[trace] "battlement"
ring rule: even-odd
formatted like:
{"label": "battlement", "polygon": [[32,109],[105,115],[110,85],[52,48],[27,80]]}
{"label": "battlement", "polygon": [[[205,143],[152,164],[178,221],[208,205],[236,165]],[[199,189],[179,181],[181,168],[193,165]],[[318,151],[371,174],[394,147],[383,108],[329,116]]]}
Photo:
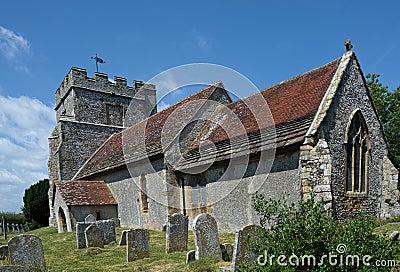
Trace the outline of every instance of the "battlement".
{"label": "battlement", "polygon": [[[103,73],[95,72],[93,78],[88,78],[86,69],[72,67],[69,72],[65,77],[60,86],[56,92],[56,109],[59,107],[64,98],[68,95],[72,87],[81,88],[97,92],[107,93],[112,95],[128,97],[133,98],[141,87],[145,90],[147,90],[155,92],[155,84],[146,83],[142,81],[134,80],[132,86],[127,86],[127,79],[122,77],[114,76],[114,80],[110,81],[107,74]],[[142,95],[135,97],[140,99]]]}

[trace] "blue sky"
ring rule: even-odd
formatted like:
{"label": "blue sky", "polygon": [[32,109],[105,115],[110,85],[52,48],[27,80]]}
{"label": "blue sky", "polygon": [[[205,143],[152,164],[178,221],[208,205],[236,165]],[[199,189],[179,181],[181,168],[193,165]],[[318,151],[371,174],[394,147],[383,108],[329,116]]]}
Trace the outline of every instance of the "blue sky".
{"label": "blue sky", "polygon": [[167,69],[184,64],[202,62],[223,65],[242,73],[261,89],[324,64],[342,55],[345,50],[342,42],[350,38],[365,73],[381,73],[381,81],[392,89],[400,85],[398,68],[400,57],[400,21],[398,17],[400,1],[234,1],[62,1],[2,1],[0,12],[0,210],[18,211],[22,204],[23,190],[47,175],[47,139],[54,124],[54,93],[71,66],[86,68],[90,77],[96,68],[90,57],[97,53],[107,62],[99,67],[101,72],[108,73],[111,79],[114,75],[127,77],[129,84],[134,79],[147,80]]}

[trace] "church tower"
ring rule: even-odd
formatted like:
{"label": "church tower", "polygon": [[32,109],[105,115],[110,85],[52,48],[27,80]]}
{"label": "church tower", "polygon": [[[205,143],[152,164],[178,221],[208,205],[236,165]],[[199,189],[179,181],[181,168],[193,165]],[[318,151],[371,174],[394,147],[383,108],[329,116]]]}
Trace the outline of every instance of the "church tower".
{"label": "church tower", "polygon": [[[54,225],[54,214],[52,210],[54,195],[54,180],[70,180],[86,161],[112,134],[120,132],[125,127],[130,126],[146,118],[156,110],[156,90],[154,85],[134,80],[132,87],[128,86],[126,78],[115,77],[113,82],[109,80],[107,74],[96,72],[93,78],[88,78],[85,69],[73,67],[66,76],[56,92],[56,102],[55,107],[57,124],[49,138],[49,148],[50,152],[48,166],[50,185],[49,193],[50,211],[50,225]],[[126,112],[130,104],[133,109],[134,115],[126,119]]]}

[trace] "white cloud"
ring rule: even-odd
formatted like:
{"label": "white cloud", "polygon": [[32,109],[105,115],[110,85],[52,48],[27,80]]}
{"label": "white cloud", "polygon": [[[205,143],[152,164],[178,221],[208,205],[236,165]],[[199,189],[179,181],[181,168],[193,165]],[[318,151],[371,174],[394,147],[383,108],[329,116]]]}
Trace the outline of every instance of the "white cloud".
{"label": "white cloud", "polygon": [[12,59],[16,58],[19,54],[24,53],[28,53],[30,49],[30,43],[23,37],[4,27],[0,26],[0,51],[2,55],[8,59]]}
{"label": "white cloud", "polygon": [[23,96],[19,98],[0,96],[0,196],[0,211],[10,211],[19,212],[19,208],[23,205],[22,198],[25,190],[32,184],[48,176],[47,171],[48,147],[47,139],[55,125],[55,115],[53,109],[45,105],[36,99]]}

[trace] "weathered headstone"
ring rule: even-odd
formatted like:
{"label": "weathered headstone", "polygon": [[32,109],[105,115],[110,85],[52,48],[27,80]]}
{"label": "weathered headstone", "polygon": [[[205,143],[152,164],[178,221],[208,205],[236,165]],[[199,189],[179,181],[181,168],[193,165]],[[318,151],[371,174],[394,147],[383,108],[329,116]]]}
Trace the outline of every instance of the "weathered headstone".
{"label": "weathered headstone", "polygon": [[209,214],[204,213],[197,216],[193,221],[193,225],[194,239],[196,251],[196,261],[204,257],[209,257],[222,261],[222,256],[219,242],[218,233],[218,229],[216,220]]}
{"label": "weathered headstone", "polygon": [[8,257],[11,264],[16,265],[23,266],[33,271],[46,271],[46,265],[45,261],[43,248],[41,239],[33,235],[23,234],[13,237],[8,243]]}
{"label": "weathered headstone", "polygon": [[195,260],[195,254],[196,250],[191,250],[187,252],[186,257],[186,264]]}
{"label": "weathered headstone", "polygon": [[399,233],[398,231],[394,231],[390,234],[389,238],[391,241],[395,241],[399,239]]}
{"label": "weathered headstone", "polygon": [[148,258],[149,256],[150,247],[149,242],[149,231],[144,229],[132,229],[127,232],[127,262],[129,262],[144,258]]}
{"label": "weathered headstone", "polygon": [[85,233],[86,247],[99,247],[103,248],[104,247],[103,238],[103,234],[101,230],[94,224],[92,224],[85,229]]}
{"label": "weathered headstone", "polygon": [[166,253],[176,252],[180,252],[187,251],[188,235],[188,217],[182,214],[173,213],[175,214],[168,215],[168,220],[166,228]]}
{"label": "weathered headstone", "polygon": [[225,243],[220,245],[222,256],[223,261],[228,262],[232,261],[233,253],[233,248],[232,244],[228,243]]}
{"label": "weathered headstone", "polygon": [[2,218],[2,224],[3,236],[4,240],[7,240],[7,233],[6,220],[4,216]]}
{"label": "weathered headstone", "polygon": [[121,234],[121,235],[119,243],[120,246],[124,246],[127,245],[127,232],[130,230],[123,230]]}
{"label": "weathered headstone", "polygon": [[87,223],[79,222],[76,225],[76,236],[77,248],[79,249],[86,248],[86,244],[85,231],[86,228],[91,225],[91,223]]}
{"label": "weathered headstone", "polygon": [[0,248],[0,260],[3,260],[7,258],[8,254],[8,245],[1,245]]}
{"label": "weathered headstone", "polygon": [[232,263],[233,270],[236,271],[238,270],[238,265],[245,261],[249,264],[252,265],[256,264],[257,257],[255,253],[251,251],[251,242],[259,241],[259,235],[263,229],[259,226],[255,225],[250,225],[244,227],[236,233],[235,238],[235,244],[233,252]]}
{"label": "weathered headstone", "polygon": [[115,228],[115,224],[113,220],[99,220],[101,221],[96,221],[96,226],[102,231],[103,235],[103,241],[104,245],[117,242],[116,241],[116,235]]}
{"label": "weathered headstone", "polygon": [[85,219],[85,223],[95,223],[96,221],[96,217],[92,214],[90,214],[86,216]]}

